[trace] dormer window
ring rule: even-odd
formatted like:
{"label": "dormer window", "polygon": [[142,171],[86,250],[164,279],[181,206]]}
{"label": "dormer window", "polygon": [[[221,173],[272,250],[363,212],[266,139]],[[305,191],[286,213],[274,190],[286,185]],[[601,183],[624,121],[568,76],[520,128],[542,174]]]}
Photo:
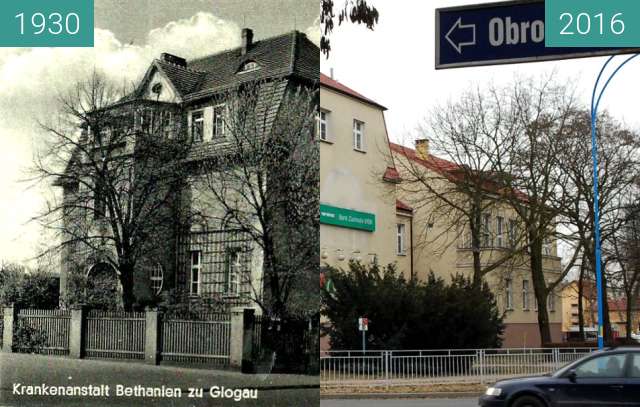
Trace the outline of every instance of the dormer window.
{"label": "dormer window", "polygon": [[238,72],[239,73],[243,73],[252,71],[260,69],[260,65],[257,62],[253,61],[246,61],[240,68]]}

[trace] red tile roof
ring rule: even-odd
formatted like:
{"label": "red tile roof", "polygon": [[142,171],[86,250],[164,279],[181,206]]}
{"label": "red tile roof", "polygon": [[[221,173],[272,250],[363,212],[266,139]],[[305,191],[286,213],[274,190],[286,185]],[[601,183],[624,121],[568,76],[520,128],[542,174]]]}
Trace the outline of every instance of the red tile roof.
{"label": "red tile roof", "polygon": [[396,209],[397,209],[409,212],[413,212],[413,208],[410,207],[410,206],[399,200],[396,200]]}
{"label": "red tile roof", "polygon": [[[391,151],[399,154],[427,168],[439,173],[452,182],[461,181],[465,176],[463,168],[457,164],[430,154],[428,155],[427,159],[420,158],[415,150],[401,145],[389,142]],[[485,180],[482,187],[484,190],[495,193],[501,193],[501,187],[497,184],[488,180]],[[520,191],[516,191],[515,194],[518,198],[527,201],[527,195]]]}
{"label": "red tile roof", "polygon": [[329,77],[324,74],[320,73],[320,80],[321,86],[325,86],[343,94],[353,97],[359,100],[364,102],[375,106],[384,110],[388,110],[386,108],[373,100],[366,97],[352,89]]}

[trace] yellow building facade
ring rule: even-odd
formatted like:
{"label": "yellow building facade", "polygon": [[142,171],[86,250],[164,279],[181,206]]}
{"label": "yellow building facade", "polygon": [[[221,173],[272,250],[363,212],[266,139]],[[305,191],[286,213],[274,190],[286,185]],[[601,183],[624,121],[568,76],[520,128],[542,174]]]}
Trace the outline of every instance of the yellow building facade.
{"label": "yellow building facade", "polygon": [[[447,162],[429,154],[428,142],[422,141],[416,150],[390,143],[384,117],[386,108],[341,83],[321,74],[321,108],[318,118],[318,134],[320,141],[320,251],[322,264],[345,269],[351,259],[371,264],[375,261],[382,265],[393,263],[408,278],[426,279],[430,271],[446,279],[457,273],[471,275],[473,269],[472,254],[446,216],[440,216],[428,205],[414,204],[415,198],[404,193],[401,161],[408,158],[400,153],[407,151],[417,165],[423,163],[417,155],[420,151],[428,158],[446,166]],[[540,346],[537,319],[537,309],[528,262],[522,259],[518,262],[513,261],[490,273],[485,277],[494,291],[505,314],[506,327],[503,347]],[[506,249],[509,221],[516,217],[505,208],[489,214],[489,232],[491,241],[482,254],[483,263],[489,262]],[[549,297],[549,315],[553,341],[561,341],[561,303],[555,294]],[[555,242],[545,246],[544,267],[550,281],[556,279],[560,270],[560,259],[557,255]],[[425,171],[433,171],[427,165]]]}

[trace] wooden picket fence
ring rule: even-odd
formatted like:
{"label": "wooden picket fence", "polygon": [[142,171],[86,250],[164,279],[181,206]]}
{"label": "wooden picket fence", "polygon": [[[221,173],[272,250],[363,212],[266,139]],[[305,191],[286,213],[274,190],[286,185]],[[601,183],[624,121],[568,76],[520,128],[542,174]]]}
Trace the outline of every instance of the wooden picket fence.
{"label": "wooden picket fence", "polygon": [[231,321],[229,314],[199,314],[186,316],[164,316],[161,325],[161,359],[167,361],[189,363],[202,363],[218,365],[228,365],[230,350]]}
{"label": "wooden picket fence", "polygon": [[[70,322],[71,316],[69,310],[49,310],[25,309],[19,311],[17,324],[18,328],[30,328],[39,335],[39,337],[44,339],[44,345],[37,352],[52,355],[69,355],[69,342]],[[18,349],[24,351],[31,351],[28,349]]]}
{"label": "wooden picket fence", "polygon": [[85,351],[87,357],[125,359],[144,359],[145,321],[145,313],[137,312],[111,311],[90,310],[87,315],[85,329],[86,346]]}
{"label": "wooden picket fence", "polygon": [[[209,364],[219,366],[228,366],[230,361],[231,321],[231,314],[213,313],[160,316],[157,325],[158,332],[153,333],[158,339],[158,355],[160,359],[168,362]],[[82,348],[85,357],[115,359],[145,359],[145,342],[147,314],[143,312],[85,310],[82,328]],[[34,352],[53,355],[70,355],[70,336],[72,321],[70,310],[52,310],[24,309],[17,312],[16,327],[29,326],[32,336],[45,339],[45,343],[36,350],[16,347],[17,352]],[[0,317],[0,329],[4,318]],[[0,330],[0,342],[3,337]],[[17,338],[13,337],[15,346]]]}

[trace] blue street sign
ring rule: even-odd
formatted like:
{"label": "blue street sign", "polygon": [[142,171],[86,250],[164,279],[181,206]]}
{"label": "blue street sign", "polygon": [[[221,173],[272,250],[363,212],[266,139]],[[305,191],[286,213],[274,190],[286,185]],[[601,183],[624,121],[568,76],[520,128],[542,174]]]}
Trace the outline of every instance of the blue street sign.
{"label": "blue street sign", "polygon": [[639,52],[639,48],[623,48],[545,47],[545,1],[538,0],[518,1],[511,1],[436,9],[436,69],[541,61]]}

